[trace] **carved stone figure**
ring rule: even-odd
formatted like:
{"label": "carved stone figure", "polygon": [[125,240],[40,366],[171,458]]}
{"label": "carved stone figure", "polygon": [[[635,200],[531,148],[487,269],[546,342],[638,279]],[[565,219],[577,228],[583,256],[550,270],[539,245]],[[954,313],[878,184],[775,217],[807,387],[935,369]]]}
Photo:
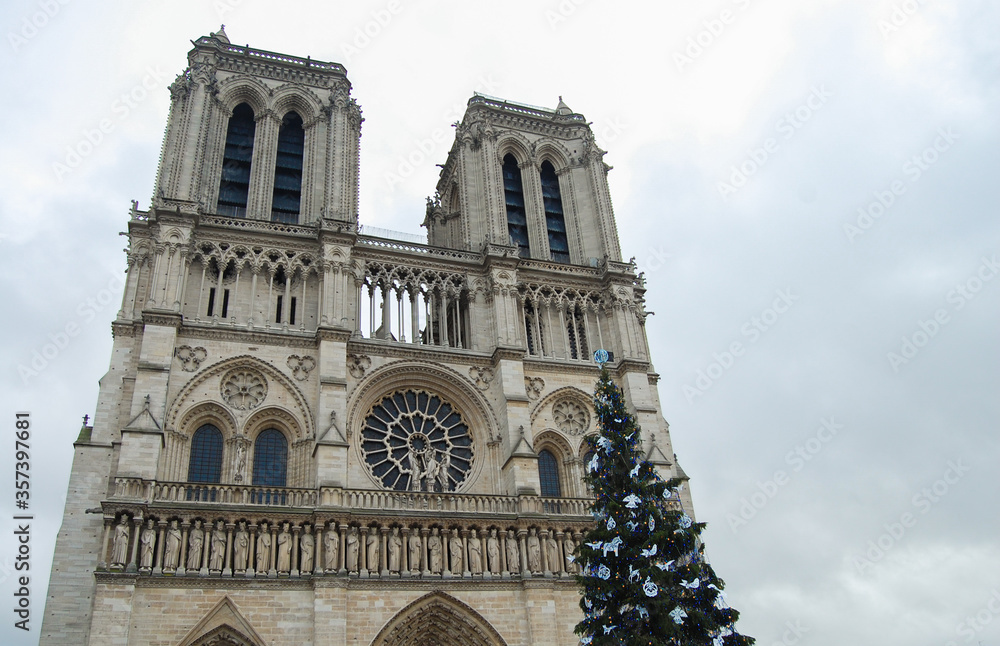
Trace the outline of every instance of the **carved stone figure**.
{"label": "carved stone figure", "polygon": [[226,534],[223,520],[218,520],[211,536],[211,549],[209,563],[209,570],[221,571],[224,566],[226,546]]}
{"label": "carved stone figure", "polygon": [[567,533],[563,541],[563,549],[565,557],[565,567],[566,571],[572,573],[576,572],[576,564],[571,559],[576,546],[570,535]]}
{"label": "carved stone figure", "polygon": [[245,444],[242,442],[237,442],[234,472],[235,476],[237,482],[242,482],[244,472],[246,465],[246,456],[247,450]]}
{"label": "carved stone figure", "polygon": [[554,532],[550,531],[546,539],[547,555],[548,560],[547,565],[549,570],[553,572],[559,572],[561,558],[559,545],[554,536]]}
{"label": "carved stone figure", "polygon": [[234,542],[233,569],[236,571],[245,571],[247,564],[249,541],[249,535],[246,529],[246,523],[241,521],[238,526]]}
{"label": "carved stone figure", "polygon": [[200,520],[196,520],[194,525],[191,529],[189,535],[189,542],[186,568],[189,570],[200,570],[202,550],[204,542],[204,530],[202,529]]}
{"label": "carved stone figure", "polygon": [[311,526],[305,524],[304,531],[300,538],[300,571],[305,572],[312,572],[314,564],[315,537],[313,536]]}
{"label": "carved stone figure", "polygon": [[421,540],[417,530],[413,529],[408,539],[409,549],[409,564],[411,572],[417,572],[420,570],[421,560]]}
{"label": "carved stone figure", "polygon": [[143,530],[140,537],[141,545],[140,567],[145,568],[151,568],[153,564],[155,542],[156,540],[156,531],[154,528],[154,521],[149,519],[146,526]]}
{"label": "carved stone figure", "polygon": [[348,572],[357,572],[359,563],[359,531],[356,526],[352,526],[347,533],[346,542],[346,559]]}
{"label": "carved stone figure", "polygon": [[391,534],[388,538],[387,552],[388,556],[388,568],[390,572],[398,573],[400,569],[400,560],[402,548],[402,540],[399,534],[399,527],[394,527]]}
{"label": "carved stone figure", "polygon": [[256,548],[256,572],[266,572],[270,569],[271,546],[272,543],[270,534],[266,523],[261,523],[258,533]]}
{"label": "carved stone figure", "polygon": [[540,557],[540,542],[536,532],[535,528],[531,528],[527,540],[527,546],[528,566],[531,573],[535,574],[541,572]]}
{"label": "carved stone figure", "polygon": [[507,531],[506,548],[507,570],[513,573],[517,573],[521,571],[520,556],[516,538],[512,529]]}
{"label": "carved stone figure", "polygon": [[477,537],[476,529],[470,530],[470,536],[468,540],[468,551],[469,571],[473,574],[481,574],[483,570],[482,561],[482,548],[481,539]]}
{"label": "carved stone figure", "polygon": [[289,531],[289,524],[285,522],[282,526],[282,530],[277,536],[277,553],[276,557],[277,561],[276,569],[280,572],[287,572],[290,570],[291,560],[292,537]]}
{"label": "carved stone figure", "polygon": [[453,530],[449,543],[449,551],[451,559],[451,572],[456,573],[461,573],[463,569],[464,556],[463,541],[457,534],[457,532]]}
{"label": "carved stone figure", "polygon": [[449,481],[450,455],[446,453],[443,455],[438,468],[438,482],[443,493],[449,491]]}
{"label": "carved stone figure", "polygon": [[377,572],[379,569],[379,542],[377,529],[373,527],[369,527],[366,542],[367,564],[367,569],[371,572]]}
{"label": "carved stone figure", "polygon": [[181,530],[179,529],[177,520],[172,520],[167,531],[165,543],[164,559],[163,566],[164,570],[175,570],[178,566],[180,553],[181,539]]}
{"label": "carved stone figure", "polygon": [[128,521],[128,517],[122,516],[119,523],[115,528],[114,533],[111,564],[123,566],[127,563],[128,555],[129,532]]}
{"label": "carved stone figure", "polygon": [[325,572],[332,572],[337,570],[338,566],[339,548],[340,538],[334,523],[331,523],[331,525],[326,531],[323,536],[324,541],[323,545],[324,565]]}
{"label": "carved stone figure", "polygon": [[435,574],[441,573],[442,569],[442,541],[436,526],[428,538],[428,547],[430,566],[430,571]]}
{"label": "carved stone figure", "polygon": [[488,568],[491,573],[498,574],[501,572],[500,556],[500,548],[499,541],[497,537],[497,530],[494,528],[490,530],[490,534],[487,540],[487,546]]}

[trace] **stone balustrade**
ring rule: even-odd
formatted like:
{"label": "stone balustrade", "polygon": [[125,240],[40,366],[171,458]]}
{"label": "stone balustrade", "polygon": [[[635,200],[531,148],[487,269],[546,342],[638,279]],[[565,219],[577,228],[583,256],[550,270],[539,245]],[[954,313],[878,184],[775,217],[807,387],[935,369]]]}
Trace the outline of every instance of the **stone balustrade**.
{"label": "stone balustrade", "polygon": [[348,489],[333,487],[322,487],[315,489],[224,484],[161,482],[131,478],[118,477],[112,502],[138,502],[160,506],[164,503],[196,503],[209,505],[274,506],[311,509],[342,508],[363,511],[388,511],[467,514],[501,514],[517,516],[530,515],[589,517],[590,500],[581,498],[544,498],[530,495],[512,496]]}

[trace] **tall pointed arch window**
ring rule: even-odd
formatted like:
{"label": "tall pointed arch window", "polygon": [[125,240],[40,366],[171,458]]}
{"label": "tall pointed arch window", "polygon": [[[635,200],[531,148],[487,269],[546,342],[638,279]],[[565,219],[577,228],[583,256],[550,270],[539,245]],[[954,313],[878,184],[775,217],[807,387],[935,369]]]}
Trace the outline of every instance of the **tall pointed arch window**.
{"label": "tall pointed arch window", "polygon": [[558,465],[556,458],[548,449],[541,451],[538,456],[539,477],[542,497],[561,497],[561,492]]}
{"label": "tall pointed arch window", "polygon": [[240,217],[246,217],[255,133],[255,122],[253,109],[246,103],[240,103],[234,110],[229,120],[225,145],[217,208],[219,214]]}
{"label": "tall pointed arch window", "polygon": [[296,224],[299,220],[304,149],[304,131],[301,117],[294,111],[285,115],[279,129],[278,143],[272,201],[271,221]]}
{"label": "tall pointed arch window", "polygon": [[518,246],[519,257],[530,258],[530,250],[521,172],[516,159],[512,154],[507,154],[503,160],[502,170],[507,220],[510,244]]}
{"label": "tall pointed arch window", "polygon": [[552,261],[569,263],[570,259],[566,229],[558,178],[552,164],[548,161],[544,161],[541,165],[540,175],[550,255]]}
{"label": "tall pointed arch window", "polygon": [[269,429],[260,433],[255,441],[252,484],[259,486],[286,487],[287,459],[287,441],[285,437],[279,430]]}
{"label": "tall pointed arch window", "polygon": [[219,483],[221,479],[223,444],[223,437],[219,429],[209,423],[202,426],[194,433],[191,444],[188,477],[188,482],[209,483]]}

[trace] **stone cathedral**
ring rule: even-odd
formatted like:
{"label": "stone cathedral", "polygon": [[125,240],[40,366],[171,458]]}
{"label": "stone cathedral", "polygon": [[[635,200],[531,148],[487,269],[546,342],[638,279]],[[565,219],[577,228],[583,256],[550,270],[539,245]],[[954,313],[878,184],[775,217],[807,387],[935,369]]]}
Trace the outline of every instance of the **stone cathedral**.
{"label": "stone cathedral", "polygon": [[644,451],[665,477],[685,477],[674,459],[645,336],[644,284],[633,263],[622,261],[603,155],[585,118],[562,103],[548,110],[476,94],[471,98],[424,214],[425,242],[358,225],[359,151],[362,115],[342,65],[233,45],[222,30],[194,41],[185,71],[170,85],[171,103],[151,206],[144,212],[134,202],[128,223],[127,278],[121,309],[112,325],[113,351],[92,422],[79,433],[40,637],[41,645],[575,646],[573,628],[582,616],[571,554],[591,522],[583,473],[586,434],[596,432],[590,399],[599,373],[592,354],[601,347],[643,430]]}

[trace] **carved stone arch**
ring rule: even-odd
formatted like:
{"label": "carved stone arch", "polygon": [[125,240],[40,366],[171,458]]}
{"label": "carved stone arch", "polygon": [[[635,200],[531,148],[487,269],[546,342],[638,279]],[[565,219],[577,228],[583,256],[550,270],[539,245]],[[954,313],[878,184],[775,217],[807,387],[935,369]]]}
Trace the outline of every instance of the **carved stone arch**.
{"label": "carved stone arch", "polygon": [[301,425],[294,414],[280,406],[270,406],[255,411],[247,420],[242,427],[242,433],[252,444],[258,435],[265,430],[273,428],[283,433],[288,441],[290,447],[294,444],[309,438],[303,436]]}
{"label": "carved stone arch", "polygon": [[178,644],[178,646],[266,646],[267,642],[261,637],[231,599],[226,595],[200,620]]}
{"label": "carved stone arch", "polygon": [[172,227],[165,232],[161,233],[161,238],[165,244],[179,245],[188,244],[187,236],[177,227]]}
{"label": "carved stone arch", "polygon": [[[488,401],[469,377],[446,367],[409,360],[402,360],[388,363],[371,372],[351,393],[348,403],[348,417],[346,423],[349,437],[354,438],[351,449],[360,464],[366,464],[361,445],[364,420],[375,404],[394,392],[404,390],[425,390],[441,397],[460,411],[473,439],[473,457],[471,467],[457,490],[462,493],[477,490],[486,491],[498,483],[490,482],[482,483],[489,442],[498,430],[499,424]],[[381,489],[384,485],[365,469],[366,476]]]}
{"label": "carved stone arch", "polygon": [[228,409],[216,402],[208,402],[197,404],[185,410],[181,415],[175,432],[189,441],[197,429],[206,424],[211,424],[217,427],[222,433],[225,439],[230,439],[238,433],[239,424]]}
{"label": "carved stone arch", "polygon": [[534,162],[534,157],[532,153],[532,146],[525,136],[520,133],[512,131],[507,131],[498,136],[496,149],[498,163],[503,164],[504,157],[508,154],[512,154],[518,162],[519,165],[523,165],[529,162]]}
{"label": "carved stone arch", "polygon": [[225,112],[223,116],[227,119],[232,116],[233,111],[240,103],[247,103],[254,112],[254,117],[259,119],[268,107],[269,89],[261,82],[252,76],[240,74],[228,78],[219,83],[217,98]]}
{"label": "carved stone arch", "polygon": [[293,84],[285,84],[275,89],[269,107],[281,121],[288,112],[295,111],[302,120],[304,125],[317,118],[322,108],[322,102],[317,95],[304,86]]}
{"label": "carved stone arch", "polygon": [[495,628],[470,606],[443,592],[437,591],[420,598],[403,608],[385,625],[372,642],[371,646],[506,646],[506,642]]}
{"label": "carved stone arch", "polygon": [[572,156],[570,152],[562,143],[550,138],[544,138],[535,143],[535,148],[536,158],[539,168],[544,161],[549,161],[552,165],[557,174],[569,167]]}
{"label": "carved stone arch", "polygon": [[165,417],[165,426],[167,430],[176,430],[180,413],[195,405],[205,401],[206,397],[199,397],[197,402],[192,401],[193,395],[210,380],[221,379],[224,374],[235,368],[244,368],[259,371],[272,385],[261,406],[272,406],[275,387],[283,387],[292,398],[292,414],[300,422],[303,438],[315,438],[315,423],[308,402],[300,389],[290,378],[270,364],[250,355],[239,355],[208,366],[198,373],[182,387],[168,407]]}

